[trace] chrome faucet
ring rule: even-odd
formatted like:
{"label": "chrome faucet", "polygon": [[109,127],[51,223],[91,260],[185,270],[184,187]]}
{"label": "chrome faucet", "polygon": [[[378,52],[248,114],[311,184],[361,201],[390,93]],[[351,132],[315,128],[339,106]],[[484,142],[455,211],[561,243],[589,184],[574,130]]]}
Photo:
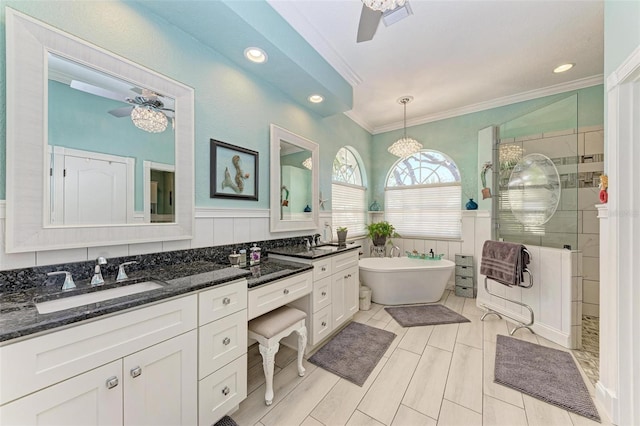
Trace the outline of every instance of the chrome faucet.
{"label": "chrome faucet", "polygon": [[313,241],[315,245],[315,246],[319,246],[321,241],[321,239],[320,241],[321,235],[319,234],[315,234],[313,237]]}
{"label": "chrome faucet", "polygon": [[125,271],[125,266],[139,263],[136,261],[129,261],[123,263],[119,265],[116,281],[122,281],[128,279],[128,277]]}
{"label": "chrome faucet", "polygon": [[305,241],[306,249],[309,250],[311,249],[311,244],[308,238],[305,238]]}
{"label": "chrome faucet", "polygon": [[92,286],[96,285],[100,285],[104,283],[104,280],[101,271],[101,265],[107,265],[107,260],[103,257],[101,256],[96,259],[96,265],[94,269],[94,274],[92,278],[91,283]]}
{"label": "chrome faucet", "polygon": [[65,274],[65,278],[64,283],[61,289],[62,290],[70,290],[76,288],[76,286],[73,280],[71,273],[67,271],[58,271],[54,272],[51,272],[47,273],[48,276],[52,276]]}
{"label": "chrome faucet", "polygon": [[390,250],[389,257],[394,257],[394,251],[397,251],[398,257],[400,257],[401,251],[399,247],[395,245],[394,244]]}

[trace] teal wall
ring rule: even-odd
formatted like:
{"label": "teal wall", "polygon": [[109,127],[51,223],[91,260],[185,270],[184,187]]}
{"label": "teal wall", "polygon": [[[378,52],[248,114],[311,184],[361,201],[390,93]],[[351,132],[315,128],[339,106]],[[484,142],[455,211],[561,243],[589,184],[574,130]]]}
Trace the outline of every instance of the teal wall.
{"label": "teal wall", "polygon": [[[602,85],[592,87],[531,100],[411,127],[407,128],[407,134],[421,142],[425,148],[433,149],[445,153],[454,160],[460,170],[462,179],[462,193],[461,208],[468,198],[477,198],[479,172],[477,168],[477,143],[478,131],[489,126],[501,124],[578,93],[578,126],[603,125],[603,112],[604,94]],[[370,202],[376,199],[380,204],[384,198],[384,187],[387,174],[398,158],[388,153],[387,147],[402,136],[402,129],[373,136],[372,153],[373,166],[370,173],[372,191],[368,194]]]}
{"label": "teal wall", "polygon": [[[278,89],[240,68],[218,52],[201,44],[185,33],[135,5],[118,1],[28,1],[2,0],[2,6],[6,5],[43,21],[194,88],[195,92],[195,203],[197,207],[258,208],[269,208],[269,125],[273,123],[320,144],[320,189],[326,197],[330,194],[332,160],[341,146],[349,144],[360,152],[366,168],[370,168],[370,156],[368,152],[372,137],[369,133],[342,114],[324,118],[297,103]],[[259,201],[229,200],[209,197],[209,141],[212,138],[260,152]],[[6,133],[5,95],[3,90],[0,95],[0,165],[0,199],[5,199],[5,155]],[[0,77],[5,81],[5,12],[3,6],[0,10],[0,27],[2,55],[0,55]],[[220,36],[233,38],[234,34],[220,34]]]}
{"label": "teal wall", "polygon": [[134,126],[129,116],[117,118],[107,112],[111,110],[125,106],[126,104],[92,95],[71,88],[67,85],[49,80],[49,119],[48,138],[49,145],[53,145],[94,152],[135,158],[135,210],[143,211],[143,160],[175,165],[174,135],[170,124],[163,133],[149,133],[141,130]]}
{"label": "teal wall", "polygon": [[607,0],[604,5],[604,24],[605,28],[604,35],[604,71],[605,79],[612,72],[621,65],[624,60],[640,45],[640,0],[615,1]]}

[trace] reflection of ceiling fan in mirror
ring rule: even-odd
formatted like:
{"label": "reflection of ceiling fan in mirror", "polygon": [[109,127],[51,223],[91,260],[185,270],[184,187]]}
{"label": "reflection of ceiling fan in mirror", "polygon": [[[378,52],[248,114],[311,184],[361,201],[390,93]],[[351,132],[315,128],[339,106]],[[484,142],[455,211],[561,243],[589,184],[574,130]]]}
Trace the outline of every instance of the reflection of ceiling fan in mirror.
{"label": "reflection of ceiling fan in mirror", "polygon": [[371,40],[374,36],[381,20],[382,20],[385,26],[389,26],[412,14],[412,11],[407,0],[362,0],[363,4],[357,34],[357,43]]}
{"label": "reflection of ceiling fan in mirror", "polygon": [[129,116],[136,127],[151,133],[156,133],[163,132],[166,128],[168,124],[168,119],[171,118],[172,126],[175,112],[172,108],[165,108],[165,103],[160,99],[162,96],[148,89],[131,88],[131,90],[140,95],[133,97],[129,97],[116,92],[76,80],[71,80],[70,87],[98,96],[127,103],[131,105],[107,111],[112,115],[119,118]]}

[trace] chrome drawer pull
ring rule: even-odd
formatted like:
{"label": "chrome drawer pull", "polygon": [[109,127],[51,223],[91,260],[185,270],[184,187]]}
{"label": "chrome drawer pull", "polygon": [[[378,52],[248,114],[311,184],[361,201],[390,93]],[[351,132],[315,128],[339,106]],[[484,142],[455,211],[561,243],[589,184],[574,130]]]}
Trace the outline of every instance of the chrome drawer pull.
{"label": "chrome drawer pull", "polygon": [[119,383],[117,376],[115,376],[108,378],[106,381],[106,386],[109,390],[110,389],[117,387]]}
{"label": "chrome drawer pull", "polygon": [[231,341],[229,337],[225,337],[222,342],[225,345],[229,345]]}
{"label": "chrome drawer pull", "polygon": [[324,328],[327,324],[324,320],[321,324]]}
{"label": "chrome drawer pull", "polygon": [[231,302],[230,298],[226,297],[222,300],[223,305],[227,305],[231,303]]}
{"label": "chrome drawer pull", "polygon": [[229,395],[230,391],[231,391],[229,387],[227,386],[225,386],[222,390],[222,394],[225,396]]}
{"label": "chrome drawer pull", "polygon": [[289,294],[289,290],[288,289],[284,289],[283,293],[286,295]]}
{"label": "chrome drawer pull", "polygon": [[327,293],[324,291],[322,292],[321,293],[322,296],[326,296]]}
{"label": "chrome drawer pull", "polygon": [[139,366],[132,369],[131,369],[130,373],[133,378],[140,376],[142,371],[140,367]]}
{"label": "chrome drawer pull", "polygon": [[324,271],[322,272],[326,271],[326,266],[322,266],[321,269],[321,271]]}

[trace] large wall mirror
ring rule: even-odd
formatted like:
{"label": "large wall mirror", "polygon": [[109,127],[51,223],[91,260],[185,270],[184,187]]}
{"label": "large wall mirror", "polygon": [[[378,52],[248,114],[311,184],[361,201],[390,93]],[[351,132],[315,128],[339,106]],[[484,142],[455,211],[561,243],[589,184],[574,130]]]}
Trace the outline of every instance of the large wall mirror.
{"label": "large wall mirror", "polygon": [[271,173],[270,200],[270,232],[278,232],[319,229],[318,203],[319,192],[318,187],[319,148],[318,144],[282,128],[272,124],[271,129],[270,169]]}
{"label": "large wall mirror", "polygon": [[194,96],[193,89],[8,8],[6,12],[7,40],[7,208],[6,252],[18,252],[192,238],[194,197],[193,182]]}

